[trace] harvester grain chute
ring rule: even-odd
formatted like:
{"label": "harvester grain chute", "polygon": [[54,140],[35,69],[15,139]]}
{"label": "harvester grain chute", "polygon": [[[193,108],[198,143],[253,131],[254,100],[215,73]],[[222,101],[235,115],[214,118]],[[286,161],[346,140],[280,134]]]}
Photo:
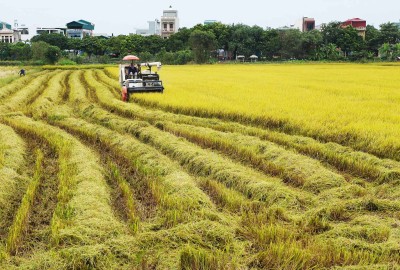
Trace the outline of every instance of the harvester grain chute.
{"label": "harvester grain chute", "polygon": [[[123,101],[129,101],[130,95],[136,93],[147,93],[156,92],[163,93],[164,88],[162,83],[157,72],[161,67],[161,62],[138,63],[136,64],[133,63],[134,60],[139,60],[139,58],[132,55],[130,55],[123,58],[123,60],[129,60],[133,61],[129,64],[121,64],[119,67],[119,80],[122,88],[121,93]],[[151,69],[155,67],[156,69],[157,67],[157,71]]]}

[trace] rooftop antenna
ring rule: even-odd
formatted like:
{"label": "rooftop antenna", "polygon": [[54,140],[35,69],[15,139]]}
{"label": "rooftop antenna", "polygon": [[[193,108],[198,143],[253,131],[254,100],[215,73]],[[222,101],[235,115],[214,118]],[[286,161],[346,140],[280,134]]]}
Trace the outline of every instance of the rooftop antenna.
{"label": "rooftop antenna", "polygon": [[18,28],[18,21],[16,18],[14,21],[14,28]]}

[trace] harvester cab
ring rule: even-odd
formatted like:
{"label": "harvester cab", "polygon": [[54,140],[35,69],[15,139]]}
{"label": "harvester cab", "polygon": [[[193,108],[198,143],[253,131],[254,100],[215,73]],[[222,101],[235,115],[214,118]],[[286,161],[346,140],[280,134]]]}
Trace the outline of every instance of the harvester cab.
{"label": "harvester cab", "polygon": [[[164,88],[162,83],[157,72],[159,70],[161,69],[161,62],[152,62],[148,63],[143,63],[135,65],[131,64],[121,64],[119,67],[119,80],[122,88],[121,93],[123,101],[129,101],[130,94],[137,93],[143,93],[156,92],[163,93]],[[157,71],[153,71],[156,67]]]}

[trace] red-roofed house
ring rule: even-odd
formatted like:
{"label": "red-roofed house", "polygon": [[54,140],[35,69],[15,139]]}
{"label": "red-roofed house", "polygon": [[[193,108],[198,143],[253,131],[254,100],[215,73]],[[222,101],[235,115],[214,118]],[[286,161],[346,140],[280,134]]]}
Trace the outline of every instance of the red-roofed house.
{"label": "red-roofed house", "polygon": [[349,19],[342,23],[341,26],[343,27],[347,27],[351,26],[357,30],[359,35],[365,39],[366,27],[367,25],[366,20],[365,20],[358,18],[352,18],[354,19]]}

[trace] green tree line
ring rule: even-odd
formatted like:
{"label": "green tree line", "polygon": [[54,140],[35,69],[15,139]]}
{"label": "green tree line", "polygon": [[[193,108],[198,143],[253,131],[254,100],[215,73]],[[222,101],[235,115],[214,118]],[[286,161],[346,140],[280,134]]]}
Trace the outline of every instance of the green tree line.
{"label": "green tree line", "polygon": [[320,30],[314,30],[307,32],[301,32],[295,29],[264,29],[258,26],[250,26],[242,24],[227,25],[220,23],[215,23],[207,25],[197,25],[191,28],[182,28],[168,39],[163,39],[159,36],[122,35],[114,36],[109,38],[88,36],[82,39],[71,39],[59,34],[42,34],[33,37],[30,43],[0,43],[0,60],[23,61],[34,61],[46,63],[55,63],[62,57],[76,62],[89,61],[107,62],[114,58],[119,59],[128,54],[138,55],[144,61],[160,60],[167,64],[184,64],[189,62],[204,63],[220,60],[233,60],[240,54],[247,58],[251,55],[256,55],[258,59],[267,61],[295,59],[314,60],[340,60],[355,61],[379,58],[388,61],[396,60],[400,55],[400,29],[395,23],[383,23],[378,29],[368,24],[366,30],[365,39],[358,35],[357,30],[351,27],[342,28],[340,22],[331,22],[322,26]]}

